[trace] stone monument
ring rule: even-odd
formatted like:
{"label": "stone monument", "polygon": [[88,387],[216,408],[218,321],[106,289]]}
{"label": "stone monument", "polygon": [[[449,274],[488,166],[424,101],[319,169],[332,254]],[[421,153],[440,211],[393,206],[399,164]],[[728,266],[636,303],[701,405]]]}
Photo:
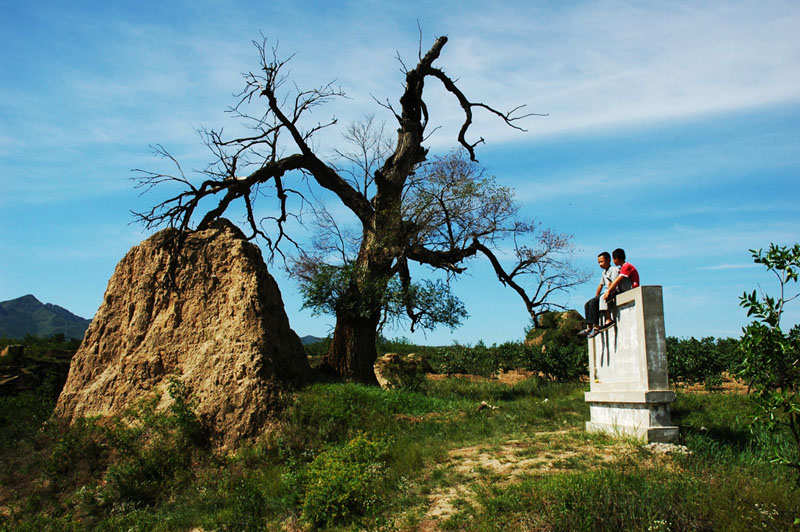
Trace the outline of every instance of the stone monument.
{"label": "stone monument", "polygon": [[671,424],[670,405],[675,399],[675,393],[669,389],[666,350],[666,340],[663,313],[662,286],[641,286],[618,295],[612,308],[615,324],[588,341],[590,380],[590,391],[585,393],[585,399],[590,406],[590,420],[586,424],[587,431],[633,436],[650,442],[676,442],[679,434],[677,427]]}

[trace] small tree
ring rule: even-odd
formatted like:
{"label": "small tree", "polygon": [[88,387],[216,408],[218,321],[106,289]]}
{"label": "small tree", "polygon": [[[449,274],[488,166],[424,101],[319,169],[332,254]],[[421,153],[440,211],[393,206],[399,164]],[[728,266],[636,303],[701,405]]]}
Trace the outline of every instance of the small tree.
{"label": "small tree", "polygon": [[797,298],[799,294],[788,296],[786,292],[789,283],[797,282],[800,271],[800,243],[790,247],[771,245],[766,254],[760,250],[750,250],[755,262],[763,265],[777,276],[781,295],[776,298],[766,295],[759,296],[756,290],[742,295],[740,305],[748,309],[748,315],[756,319],[745,328],[741,343],[744,356],[739,375],[755,392],[754,397],[761,411],[755,421],[764,424],[769,431],[775,432],[787,427],[794,440],[793,448],[786,449],[775,447],[773,461],[793,468],[798,474],[798,483],[800,483],[800,326],[796,324],[785,334],[780,324],[785,304]]}

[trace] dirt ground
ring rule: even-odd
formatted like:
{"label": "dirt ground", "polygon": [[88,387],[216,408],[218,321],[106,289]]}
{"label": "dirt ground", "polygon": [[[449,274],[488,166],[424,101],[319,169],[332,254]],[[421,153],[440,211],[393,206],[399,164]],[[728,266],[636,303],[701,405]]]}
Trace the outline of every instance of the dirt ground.
{"label": "dirt ground", "polygon": [[474,382],[491,381],[496,381],[507,385],[512,386],[529,378],[536,373],[526,370],[511,370],[506,372],[502,372],[496,376],[490,377],[485,377],[469,374],[454,374],[450,375],[440,374],[428,374],[427,379],[434,381],[438,381],[445,380],[449,378],[460,378]]}
{"label": "dirt ground", "polygon": [[524,476],[534,476],[572,468],[577,465],[595,467],[619,458],[623,454],[632,452],[631,446],[623,442],[615,442],[608,445],[597,445],[594,441],[580,437],[582,432],[578,427],[566,430],[536,433],[531,441],[510,440],[494,445],[485,444],[455,449],[449,451],[447,462],[440,465],[448,474],[458,480],[449,486],[433,490],[428,499],[428,509],[418,528],[422,532],[439,531],[439,524],[456,513],[459,501],[470,501],[473,496],[473,487],[479,483],[490,481],[494,486],[502,486],[518,480]]}
{"label": "dirt ground", "polygon": [[[491,481],[494,485],[501,486],[517,480],[526,475],[534,476],[570,469],[574,466],[585,467],[597,467],[637,450],[624,440],[600,445],[595,441],[580,437],[584,433],[579,427],[566,430],[536,433],[531,441],[509,440],[500,444],[492,445],[485,444],[450,450],[446,463],[439,465],[458,480],[446,487],[433,490],[428,498],[428,509],[418,528],[421,532],[437,532],[440,524],[456,513],[460,501],[470,501],[473,496],[473,487],[482,482]],[[719,393],[748,394],[748,387],[724,374],[722,386],[712,391],[706,390],[703,385],[679,386],[680,390],[696,393]],[[492,378],[469,375],[456,376],[473,381],[495,380],[508,385],[513,385],[530,377],[534,373],[522,370],[504,373]],[[663,451],[654,451],[648,460],[652,462],[673,462]],[[448,377],[443,375],[429,375],[430,380],[440,380]]]}
{"label": "dirt ground", "polygon": [[749,388],[741,382],[734,379],[726,373],[723,373],[722,385],[709,391],[703,384],[694,384],[686,386],[679,382],[677,383],[677,389],[682,391],[705,394],[710,393],[719,393],[740,394],[745,395],[749,393]]}

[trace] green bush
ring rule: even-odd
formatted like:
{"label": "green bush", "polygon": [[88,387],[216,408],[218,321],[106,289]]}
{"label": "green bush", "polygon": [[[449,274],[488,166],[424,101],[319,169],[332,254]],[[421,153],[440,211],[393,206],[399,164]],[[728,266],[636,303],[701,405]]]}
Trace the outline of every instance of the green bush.
{"label": "green bush", "polygon": [[525,368],[541,374],[554,381],[573,381],[588,373],[588,355],[586,339],[576,334],[585,327],[583,317],[575,309],[564,312],[548,311],[539,316],[537,326],[529,328],[526,332],[525,353]]}
{"label": "green bush", "polygon": [[669,376],[672,381],[687,384],[703,383],[709,388],[721,385],[723,372],[730,371],[735,352],[731,347],[730,338],[724,341],[717,341],[712,337],[705,337],[700,340],[694,338],[682,339],[669,336],[666,345]]}
{"label": "green bush", "polygon": [[0,398],[0,445],[4,448],[17,446],[20,442],[33,436],[50,416],[55,405],[50,388],[41,387],[35,391],[28,391],[15,395]]}
{"label": "green bush", "polygon": [[427,374],[432,372],[432,368],[422,356],[413,353],[406,356],[402,356],[398,354],[391,355],[380,361],[380,365],[377,370],[387,382],[390,388],[403,388],[407,390],[420,391],[424,389],[427,383]]}
{"label": "green bush", "polygon": [[776,275],[779,285],[779,294],[778,298],[755,291],[741,295],[740,305],[748,310],[747,315],[755,319],[744,329],[741,343],[744,356],[738,374],[755,392],[753,397],[760,410],[755,422],[770,433],[789,432],[794,440],[793,445],[785,447],[774,446],[774,462],[791,467],[797,474],[796,481],[800,487],[800,324],[788,327],[781,327],[785,304],[799,297],[800,293],[789,295],[790,286],[800,280],[800,243],[789,247],[772,244],[766,254],[761,250],[750,250],[755,263],[764,265],[766,269]]}
{"label": "green bush", "polygon": [[110,447],[117,453],[117,459],[108,469],[105,476],[106,485],[100,497],[106,503],[128,503],[150,505],[167,495],[165,487],[189,473],[193,456],[205,446],[205,432],[193,409],[193,404],[184,385],[175,379],[169,385],[169,394],[174,401],[164,413],[155,411],[161,397],[156,395],[139,402],[107,429]]}
{"label": "green bush", "polygon": [[579,344],[562,345],[555,343],[539,347],[534,345],[524,347],[527,356],[526,367],[535,372],[540,373],[552,381],[574,381],[588,374],[588,352],[584,341]]}
{"label": "green bush", "polygon": [[304,346],[305,351],[307,356],[312,357],[321,357],[327,354],[332,340],[332,338],[330,335],[325,338],[317,342],[305,345]]}
{"label": "green bush", "polygon": [[436,355],[435,362],[438,372],[449,375],[456,374],[470,374],[488,377],[497,372],[499,368],[499,362],[493,358],[490,349],[480,342],[473,347],[456,343],[452,346],[441,348]]}
{"label": "green bush", "polygon": [[376,489],[378,483],[386,485],[383,476],[390,444],[386,441],[371,441],[364,434],[360,434],[342,447],[334,447],[319,454],[309,466],[306,473],[305,494],[302,505],[302,518],[315,525],[349,521],[356,517],[365,515],[377,506]]}
{"label": "green bush", "polygon": [[580,313],[574,310],[570,310],[563,312],[549,311],[545,312],[538,317],[538,322],[536,327],[531,326],[526,332],[526,340],[530,343],[534,343],[540,345],[550,345],[557,344],[563,346],[582,344],[586,343],[585,339],[576,335],[585,327],[584,320]]}
{"label": "green bush", "polygon": [[431,360],[433,367],[440,373],[449,374],[472,374],[488,377],[501,371],[515,369],[525,369],[542,374],[552,381],[573,381],[588,373],[588,357],[585,341],[562,344],[557,342],[545,344],[510,342],[489,347],[480,342],[473,347],[456,344],[450,347],[442,348]]}

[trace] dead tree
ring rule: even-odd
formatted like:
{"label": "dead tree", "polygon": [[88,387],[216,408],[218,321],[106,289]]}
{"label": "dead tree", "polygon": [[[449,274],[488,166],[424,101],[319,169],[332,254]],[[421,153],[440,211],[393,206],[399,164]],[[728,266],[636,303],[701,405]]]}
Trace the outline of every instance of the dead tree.
{"label": "dead tree", "polygon": [[[392,113],[398,124],[395,141],[384,157],[365,160],[367,171],[357,176],[322,160],[312,149],[310,141],[316,132],[337,122],[307,124],[308,111],[343,93],[331,83],[308,91],[290,85],[285,72],[286,62],[264,43],[255,43],[260,55],[260,71],[245,74],[245,87],[231,111],[251,128],[252,134],[225,139],[220,131],[204,131],[204,137],[215,158],[197,183],[185,175],[178,164],[161,146],[156,149],[175,163],[178,174],[140,172],[138,185],[147,189],[166,181],[178,182],[184,190],[136,216],[148,227],[168,225],[184,230],[201,229],[225,213],[235,201],[244,203],[249,238],[262,237],[270,251],[281,253],[281,244],[295,242],[285,229],[288,218],[297,214],[286,203],[291,196],[306,200],[297,183],[302,179],[329,191],[357,217],[360,228],[355,256],[347,261],[347,275],[338,279],[337,295],[330,308],[336,315],[336,324],[326,362],[331,369],[347,380],[374,383],[375,341],[385,307],[383,296],[392,282],[399,282],[402,301],[412,326],[432,318],[414,304],[409,262],[417,262],[456,275],[465,271],[465,261],[480,254],[488,258],[501,282],[517,291],[533,319],[548,305],[553,293],[583,281],[582,274],[554,257],[570,249],[568,237],[547,231],[539,233],[537,246],[527,247],[517,243],[537,230],[535,224],[518,220],[518,209],[508,189],[482,180],[475,168],[475,149],[484,139],[468,140],[474,111],[490,112],[511,127],[519,130],[520,106],[505,112],[467,98],[450,76],[434,65],[448,39],[440,36],[413,68],[403,68],[406,84],[397,109],[388,102],[382,105]],[[423,96],[426,82],[440,83],[462,108],[464,117],[456,139],[468,157],[451,156],[426,164],[428,150],[423,146],[429,121],[429,110]],[[507,269],[495,252],[497,239],[512,239],[517,253],[517,263]],[[267,191],[277,202],[276,215],[259,219],[254,208],[254,199]],[[533,293],[527,293],[518,279],[531,274],[540,276]],[[303,263],[302,254],[295,272],[314,278],[313,259]],[[264,102],[258,115],[246,110],[247,106]],[[214,202],[206,209],[200,209],[200,203]],[[359,135],[357,127],[350,134]]]}

